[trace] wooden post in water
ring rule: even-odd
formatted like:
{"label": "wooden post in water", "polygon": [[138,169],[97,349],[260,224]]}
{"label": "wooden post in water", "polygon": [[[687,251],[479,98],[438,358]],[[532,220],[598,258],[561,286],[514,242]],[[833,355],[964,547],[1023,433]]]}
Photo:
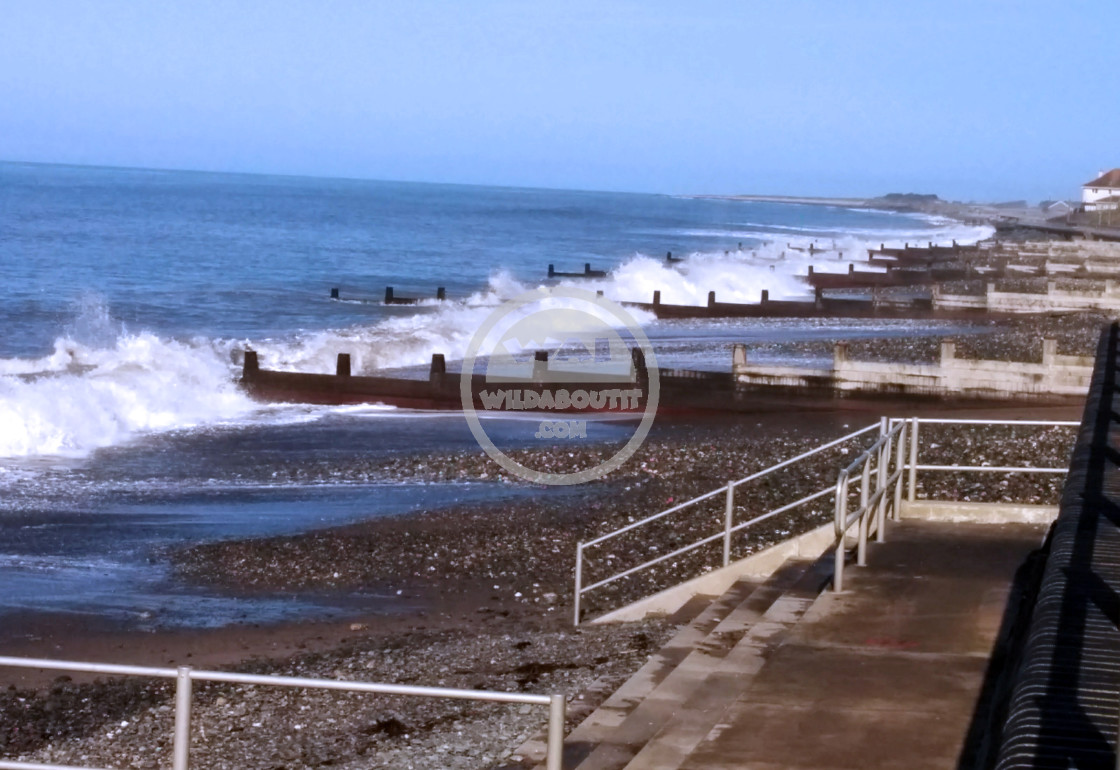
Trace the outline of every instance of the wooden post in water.
{"label": "wooden post in water", "polygon": [[631,354],[633,366],[633,380],[645,389],[649,381],[649,375],[643,350],[639,347],[631,348]]}
{"label": "wooden post in water", "polygon": [[436,299],[440,301],[446,300],[446,292],[445,287],[437,287]]}
{"label": "wooden post in water", "polygon": [[259,360],[257,351],[251,350],[244,351],[243,370],[243,378],[247,379],[259,372]]}
{"label": "wooden post in water", "polygon": [[336,376],[341,377],[351,377],[351,356],[347,353],[339,353],[337,357],[336,370]]}
{"label": "wooden post in water", "polygon": [[394,291],[392,286],[387,286],[385,290],[384,303],[387,304],[392,304],[394,297]]}
{"label": "wooden post in water", "polygon": [[714,308],[716,303],[716,291],[709,291],[708,295],[707,306],[710,309]]}
{"label": "wooden post in water", "polygon": [[331,288],[330,293],[330,299],[339,299],[339,288]]}
{"label": "wooden post in water", "polygon": [[548,351],[542,350],[535,351],[532,373],[532,380],[535,382],[542,382],[547,378],[548,372],[548,360],[549,356]]}
{"label": "wooden post in water", "polygon": [[429,379],[430,384],[435,387],[441,387],[446,373],[446,364],[444,355],[439,353],[433,353],[431,361]]}

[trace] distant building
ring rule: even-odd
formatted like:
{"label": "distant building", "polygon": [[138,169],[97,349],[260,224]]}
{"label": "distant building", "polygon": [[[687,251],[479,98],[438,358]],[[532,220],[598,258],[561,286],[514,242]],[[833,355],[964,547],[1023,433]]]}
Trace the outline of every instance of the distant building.
{"label": "distant building", "polygon": [[1068,202],[1060,200],[1056,201],[1050,200],[1040,202],[1039,208],[1045,213],[1051,215],[1059,215],[1069,213],[1075,209],[1075,206]]}
{"label": "distant building", "polygon": [[1101,172],[1096,179],[1082,185],[1082,200],[1086,211],[1092,211],[1102,209],[1113,209],[1117,207],[1117,201],[1120,197],[1120,167],[1106,172]]}

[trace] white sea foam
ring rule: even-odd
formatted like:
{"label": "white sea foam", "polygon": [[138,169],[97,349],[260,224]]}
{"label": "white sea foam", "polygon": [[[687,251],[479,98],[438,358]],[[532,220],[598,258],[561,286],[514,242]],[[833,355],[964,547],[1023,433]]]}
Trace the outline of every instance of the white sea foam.
{"label": "white sea foam", "polygon": [[230,375],[230,364],[215,347],[204,342],[192,344],[165,340],[149,333],[121,335],[111,347],[91,347],[68,338],[57,340],[53,354],[37,360],[0,359],[0,456],[17,457],[44,455],[81,456],[99,447],[117,444],[140,433],[190,427],[223,419],[237,418],[253,410],[254,405],[236,386]]}
{"label": "white sea foam", "polygon": [[[492,275],[487,286],[462,302],[432,303],[413,312],[347,328],[306,332],[282,339],[236,340],[220,339],[170,340],[148,332],[129,333],[95,300],[83,301],[77,321],[67,326],[49,354],[35,359],[0,359],[0,457],[83,457],[97,448],[119,444],[146,433],[242,421],[278,423],[311,422],[339,408],[267,407],[252,402],[237,386],[237,349],[256,349],[266,369],[333,373],[338,352],[350,352],[356,373],[370,373],[389,368],[427,365],[434,352],[453,360],[464,357],[473,335],[502,301],[537,286],[520,282],[505,270]],[[705,305],[710,290],[723,302],[757,302],[765,289],[773,300],[807,295],[809,289],[803,279],[811,264],[819,271],[845,272],[853,261],[866,269],[867,249],[916,239],[968,243],[990,235],[991,230],[916,218],[914,232],[884,231],[848,234],[814,241],[825,252],[797,251],[814,242],[812,235],[757,234],[768,241],[751,249],[690,253],[682,262],[667,263],[660,257],[636,254],[599,279],[564,280],[561,284],[597,291],[618,302],[650,302],[656,290],[666,304]],[[654,315],[632,307],[629,313],[642,325],[654,322]],[[362,408],[363,417],[392,414],[392,410]]]}

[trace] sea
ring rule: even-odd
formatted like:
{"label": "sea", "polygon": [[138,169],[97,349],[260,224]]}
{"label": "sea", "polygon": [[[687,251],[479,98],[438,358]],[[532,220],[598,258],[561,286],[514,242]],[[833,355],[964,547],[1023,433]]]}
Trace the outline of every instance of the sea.
{"label": "sea", "polygon": [[[544,493],[539,487],[487,479],[431,484],[390,476],[385,462],[425,452],[479,451],[461,413],[411,411],[378,404],[339,407],[255,403],[237,385],[244,349],[257,350],[263,368],[333,373],[338,352],[350,352],[354,373],[425,377],[432,354],[441,352],[454,370],[481,324],[503,301],[540,286],[571,286],[598,292],[617,302],[649,302],[656,290],[664,303],[704,305],[714,289],[722,302],[805,297],[807,267],[842,272],[878,244],[976,242],[992,230],[932,216],[865,209],[685,196],[8,163],[0,163],[0,553],[0,620],[29,612],[83,615],[135,628],[202,627],[339,616],[360,607],[393,611],[395,596],[290,594],[239,596],[176,581],[162,555],[167,549],[199,542],[295,533],[370,518]],[[728,372],[733,344],[857,337],[932,335],[959,330],[946,323],[874,320],[660,320],[636,308],[632,315],[649,339],[660,366]],[[606,277],[548,280],[548,268],[579,273],[587,263]],[[388,307],[381,301],[387,286],[420,304]],[[490,429],[516,446],[525,434],[496,420]],[[765,352],[761,358],[787,363],[819,363]],[[627,429],[607,424],[604,437]]]}

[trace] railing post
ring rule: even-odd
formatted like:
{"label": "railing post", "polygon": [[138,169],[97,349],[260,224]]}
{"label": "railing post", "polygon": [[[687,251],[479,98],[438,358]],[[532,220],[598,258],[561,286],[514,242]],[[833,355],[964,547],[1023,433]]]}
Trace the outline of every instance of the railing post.
{"label": "railing post", "polygon": [[848,481],[847,470],[842,470],[836,484],[834,522],[838,540],[834,556],[833,592],[843,592],[843,574],[846,555],[845,544],[845,529],[847,506]]}
{"label": "railing post", "polygon": [[866,548],[869,523],[868,501],[869,497],[870,468],[871,458],[869,454],[863,465],[861,484],[861,493],[860,512],[857,524],[858,539],[857,544],[857,566],[866,566]]}
{"label": "railing post", "polygon": [[734,504],[734,482],[729,482],[727,486],[725,512],[723,554],[723,567],[729,566],[730,561],[731,537],[731,531],[733,522]]}
{"label": "railing post", "polygon": [[903,488],[904,453],[906,449],[906,443],[908,427],[904,421],[900,427],[898,440],[896,450],[896,469],[899,473],[895,483],[893,499],[892,520],[897,521],[901,518],[902,487]]}
{"label": "railing post", "polygon": [[883,442],[879,450],[877,460],[877,472],[875,489],[879,496],[876,511],[876,542],[885,542],[885,522],[886,500],[885,488],[889,474],[889,460],[891,456],[891,440],[888,417],[883,416],[881,420],[880,431]]}
{"label": "railing post", "polygon": [[563,744],[566,703],[564,694],[552,694],[550,702],[546,770],[562,770]]}
{"label": "railing post", "polygon": [[172,766],[173,770],[188,770],[190,737],[190,726],[192,702],[191,666],[181,666],[177,669],[173,745],[173,759]]}
{"label": "railing post", "polygon": [[914,502],[916,498],[916,480],[919,434],[919,423],[917,417],[912,417],[911,422],[908,474],[908,485],[907,498],[908,502]]}
{"label": "railing post", "polygon": [[577,542],[575,573],[574,610],[574,626],[578,627],[580,623],[580,617],[581,609],[580,605],[582,589],[582,578],[583,544]]}

